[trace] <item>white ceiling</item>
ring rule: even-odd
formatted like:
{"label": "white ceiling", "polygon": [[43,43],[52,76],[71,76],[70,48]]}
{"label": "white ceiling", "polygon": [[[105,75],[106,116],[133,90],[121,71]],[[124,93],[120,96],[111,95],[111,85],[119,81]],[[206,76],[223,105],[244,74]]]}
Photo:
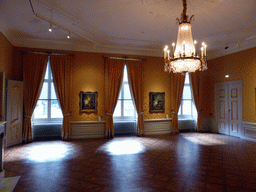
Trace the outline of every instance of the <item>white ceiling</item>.
{"label": "white ceiling", "polygon": [[[0,31],[14,46],[66,50],[113,53],[154,56],[162,56],[164,46],[176,41],[178,29],[176,18],[179,18],[182,11],[182,0],[71,0],[0,0]],[[256,46],[256,0],[187,0],[187,13],[190,17],[193,13],[195,18],[192,22],[192,31],[194,39],[200,42],[204,41],[207,45],[208,59],[214,58],[247,49]],[[51,21],[53,24],[53,31],[51,34],[48,30]],[[71,38],[67,40],[66,36],[70,30]],[[225,49],[226,45],[230,48]]]}

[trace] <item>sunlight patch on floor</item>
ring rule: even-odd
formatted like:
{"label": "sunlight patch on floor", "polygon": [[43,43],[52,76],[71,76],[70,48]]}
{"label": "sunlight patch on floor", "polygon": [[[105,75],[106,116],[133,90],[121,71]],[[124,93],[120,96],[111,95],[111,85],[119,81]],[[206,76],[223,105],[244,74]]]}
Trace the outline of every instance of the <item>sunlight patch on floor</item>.
{"label": "sunlight patch on floor", "polygon": [[34,161],[40,162],[55,161],[63,159],[68,153],[68,148],[66,145],[60,144],[53,144],[55,145],[47,144],[43,144],[45,145],[33,146],[34,147],[30,149],[27,159]]}
{"label": "sunlight patch on floor", "polygon": [[191,142],[202,145],[208,145],[206,146],[215,145],[223,145],[227,144],[224,140],[221,135],[211,134],[204,134],[200,133],[200,134],[187,135],[183,135],[183,137]]}
{"label": "sunlight patch on floor", "polygon": [[121,155],[134,154],[141,153],[145,151],[145,147],[138,141],[131,139],[124,139],[126,140],[121,140],[111,141],[105,144],[98,149],[98,150],[107,152],[112,155]]}

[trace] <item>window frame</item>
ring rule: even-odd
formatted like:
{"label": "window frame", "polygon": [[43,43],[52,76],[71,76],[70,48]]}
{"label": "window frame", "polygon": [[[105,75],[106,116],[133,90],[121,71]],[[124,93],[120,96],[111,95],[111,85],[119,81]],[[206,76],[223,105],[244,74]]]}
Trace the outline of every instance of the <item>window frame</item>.
{"label": "window frame", "polygon": [[[39,97],[37,101],[37,102],[41,100],[42,101],[47,101],[47,117],[45,118],[35,118],[34,112],[33,111],[32,120],[33,124],[61,124],[63,119],[63,117],[61,118],[51,118],[52,103],[51,102],[55,100],[57,101],[60,107],[59,102],[56,94],[56,99],[51,99],[52,89],[52,84],[54,89],[55,89],[53,79],[51,67],[50,63],[50,59],[48,58],[46,70],[44,76],[44,78],[42,86],[40,93],[41,96],[41,93],[43,88],[43,84],[46,83],[47,83],[48,92],[47,95],[47,99],[40,99],[40,96]],[[47,76],[49,77],[45,78],[47,74],[49,75]]]}
{"label": "window frame", "polygon": [[[117,116],[113,115],[113,121],[116,122],[121,122],[119,121],[126,122],[133,122],[137,120],[137,115],[136,108],[134,104],[133,98],[132,98],[132,94],[129,83],[128,74],[127,66],[125,64],[124,68],[122,80],[122,84],[119,95],[117,102],[117,104],[119,100],[121,103],[121,116]],[[132,116],[124,116],[124,105],[125,101],[132,101],[134,108],[134,115]],[[126,99],[124,98],[125,92],[125,88],[124,90],[125,85],[128,85],[130,90],[131,98],[131,99]],[[126,81],[124,77],[125,73],[127,74],[127,79]]]}

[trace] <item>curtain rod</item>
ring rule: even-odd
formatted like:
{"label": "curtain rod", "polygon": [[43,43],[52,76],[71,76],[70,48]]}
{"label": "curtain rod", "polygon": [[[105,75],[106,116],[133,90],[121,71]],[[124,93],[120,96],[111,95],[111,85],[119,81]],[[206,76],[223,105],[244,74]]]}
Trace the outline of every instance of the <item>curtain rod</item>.
{"label": "curtain rod", "polygon": [[39,54],[52,55],[56,55],[69,56],[74,56],[74,54],[69,54],[55,53],[39,52],[27,51],[26,51],[20,51],[23,53],[28,53]]}
{"label": "curtain rod", "polygon": [[143,59],[132,58],[124,57],[108,57],[106,58],[113,59],[126,60],[140,61],[143,61]]}

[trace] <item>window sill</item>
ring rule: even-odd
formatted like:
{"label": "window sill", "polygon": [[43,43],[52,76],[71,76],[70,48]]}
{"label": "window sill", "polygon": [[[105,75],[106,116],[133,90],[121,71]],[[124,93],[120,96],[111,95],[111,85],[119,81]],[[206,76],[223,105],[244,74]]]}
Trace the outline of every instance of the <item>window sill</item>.
{"label": "window sill", "polygon": [[114,118],[113,123],[134,123],[138,121],[134,120],[115,120]]}
{"label": "window sill", "polygon": [[32,121],[32,125],[62,125],[62,122],[35,122],[33,123]]}
{"label": "window sill", "polygon": [[190,118],[178,118],[178,121],[196,121],[196,119]]}

